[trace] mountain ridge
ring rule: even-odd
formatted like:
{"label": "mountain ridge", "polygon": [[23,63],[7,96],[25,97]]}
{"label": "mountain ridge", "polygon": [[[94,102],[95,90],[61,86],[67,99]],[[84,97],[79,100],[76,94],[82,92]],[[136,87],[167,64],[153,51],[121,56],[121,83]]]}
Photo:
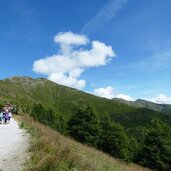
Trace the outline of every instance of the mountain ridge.
{"label": "mountain ridge", "polygon": [[[151,109],[142,108],[138,108],[135,106],[129,104],[125,104],[120,101],[108,99],[100,97],[80,91],[76,89],[61,85],[55,83],[44,78],[36,78],[36,79],[29,77],[12,77],[0,81],[0,97],[1,101],[7,101],[15,104],[20,107],[20,111],[27,113],[31,112],[31,109],[34,104],[40,104],[47,108],[52,110],[56,113],[60,113],[64,116],[69,119],[73,112],[73,108],[76,106],[90,106],[94,107],[98,114],[101,115],[107,114],[114,120],[118,122],[124,123],[128,123],[134,125],[134,118],[137,118],[136,122],[140,123],[140,124],[151,120],[155,116],[157,116],[165,120],[165,121],[170,120],[159,111],[155,111]],[[145,117],[150,118],[145,120]],[[141,119],[141,122],[137,121]],[[134,115],[140,116],[136,117]],[[124,118],[124,121],[121,120]]]}
{"label": "mountain ridge", "polygon": [[145,108],[153,110],[159,112],[161,112],[167,115],[171,115],[171,105],[169,104],[160,104],[149,101],[148,100],[138,99],[135,101],[129,101],[122,99],[117,98],[113,98],[114,101],[116,101],[132,106],[139,108]]}

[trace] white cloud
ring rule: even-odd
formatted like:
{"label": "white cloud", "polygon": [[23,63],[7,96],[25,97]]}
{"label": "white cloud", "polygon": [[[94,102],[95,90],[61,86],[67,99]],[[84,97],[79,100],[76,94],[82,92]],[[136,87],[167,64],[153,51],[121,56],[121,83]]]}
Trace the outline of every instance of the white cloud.
{"label": "white cloud", "polygon": [[104,88],[99,88],[94,90],[93,94],[98,96],[103,97],[110,99],[115,98],[119,98],[130,101],[134,101],[133,100],[129,95],[122,94],[118,94],[116,93],[114,88],[110,86],[108,86]]}
{"label": "white cloud", "polygon": [[[83,89],[86,85],[86,81],[84,80],[80,80],[79,78],[86,68],[91,67],[98,67],[104,65],[106,65],[112,58],[116,56],[111,46],[108,46],[104,43],[97,41],[91,41],[93,42],[88,41],[90,40],[84,35],[75,34],[71,32],[65,32],[63,33],[61,32],[54,37],[54,41],[60,45],[61,49],[58,53],[48,57],[35,61],[33,65],[33,71],[41,74],[48,75],[48,78],[53,81],[57,83],[76,88],[81,89]],[[89,42],[91,43],[91,47],[90,49],[86,49],[81,46],[82,45],[87,45]],[[80,46],[82,47],[77,47]]]}
{"label": "white cloud", "polygon": [[62,73],[53,73],[49,75],[48,79],[52,81],[56,82],[60,84],[65,85],[72,87],[78,88],[79,89],[83,89],[85,87],[86,83],[86,81],[84,80],[77,80],[77,78],[73,77],[70,75],[68,76]]}
{"label": "white cloud", "polygon": [[98,28],[104,25],[105,23],[114,18],[118,11],[120,11],[124,5],[128,0],[109,0],[95,16],[83,27],[82,32],[83,33],[84,33],[88,32],[93,31]]}
{"label": "white cloud", "polygon": [[123,94],[119,94],[115,96],[117,97],[115,98],[119,98],[129,101],[133,101],[133,98],[131,96]]}
{"label": "white cloud", "polygon": [[108,87],[95,89],[93,94],[97,95],[98,96],[107,98],[111,99],[115,97],[115,95],[114,88],[109,86]]}
{"label": "white cloud", "polygon": [[84,35],[75,34],[71,32],[61,32],[59,33],[54,37],[54,41],[57,43],[71,45],[86,45],[89,41],[89,39]]}
{"label": "white cloud", "polygon": [[159,95],[155,97],[150,99],[150,101],[155,102],[153,103],[166,104],[171,104],[171,96],[167,96],[164,94],[159,94]]}

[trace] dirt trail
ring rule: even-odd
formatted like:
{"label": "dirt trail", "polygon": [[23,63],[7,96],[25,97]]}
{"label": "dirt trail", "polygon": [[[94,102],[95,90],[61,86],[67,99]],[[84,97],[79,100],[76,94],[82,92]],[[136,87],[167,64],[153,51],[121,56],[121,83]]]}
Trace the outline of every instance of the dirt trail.
{"label": "dirt trail", "polygon": [[0,124],[0,171],[21,171],[23,167],[23,163],[27,160],[28,156],[27,151],[29,144],[29,135],[27,134],[25,130],[20,129],[17,122],[13,119],[12,119],[10,123],[11,124],[3,125],[5,124]]}

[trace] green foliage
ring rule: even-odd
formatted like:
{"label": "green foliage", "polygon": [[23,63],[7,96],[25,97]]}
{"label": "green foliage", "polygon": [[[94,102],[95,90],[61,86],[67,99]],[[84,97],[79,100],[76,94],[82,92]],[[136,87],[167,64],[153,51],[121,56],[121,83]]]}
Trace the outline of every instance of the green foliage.
{"label": "green foliage", "polygon": [[171,116],[171,105],[165,105],[165,106],[162,110],[161,112],[163,113]]}
{"label": "green foliage", "polygon": [[12,112],[14,114],[18,115],[19,113],[19,109],[18,105],[17,105],[13,107]]}
{"label": "green foliage", "polygon": [[67,124],[65,118],[61,115],[56,113],[51,109],[47,109],[41,104],[34,104],[31,109],[30,114],[33,117],[37,120],[53,128],[58,130],[60,132],[65,134],[67,129]]}
{"label": "green foliage", "polygon": [[[17,106],[17,112],[23,113],[22,112],[31,114],[35,119],[59,131],[64,134],[69,134],[74,138],[83,143],[94,146],[105,151],[114,156],[124,159],[129,162],[133,160],[149,167],[162,170],[171,170],[170,167],[171,135],[170,128],[171,130],[171,117],[167,116],[162,113],[151,110],[148,109],[155,108],[156,104],[149,103],[144,105],[148,108],[138,108],[134,106],[130,106],[121,102],[98,97],[67,87],[59,85],[45,79],[35,79],[24,77],[15,77],[7,80],[0,81],[0,99],[4,102],[10,102]],[[161,104],[157,110],[162,107],[169,114],[170,110],[170,106],[161,106]],[[152,123],[151,121],[157,116],[162,122],[154,120]],[[84,106],[92,106],[91,108]],[[72,109],[78,106],[75,110]],[[0,102],[0,108],[2,107]]]}
{"label": "green foliage", "polygon": [[106,126],[102,128],[102,149],[106,152],[116,157],[122,158],[126,159],[128,155],[128,147],[129,141],[127,136],[123,128],[120,124],[108,122]]}
{"label": "green foliage", "polygon": [[101,136],[100,141],[101,139],[101,146],[100,148],[104,151],[112,155],[113,156],[120,158],[122,158],[128,162],[131,162],[133,159],[138,147],[137,146],[137,142],[135,138],[128,138],[128,137],[123,127],[118,123],[111,121],[109,115],[105,114],[101,119],[101,125],[102,129]]}
{"label": "green foliage", "polygon": [[[34,104],[31,111],[31,116],[40,121],[40,120],[43,122],[45,117],[42,116],[46,115],[46,111],[43,105],[39,104]],[[44,119],[42,120],[40,119]]]}
{"label": "green foliage", "polygon": [[163,121],[171,125],[171,117],[167,115],[164,115],[160,113],[150,110],[143,108],[138,108],[132,112],[129,112],[118,115],[111,115],[111,117],[114,121],[118,122],[125,127],[130,129],[131,128],[136,128],[141,126],[142,127],[149,125],[151,120],[155,118],[156,117],[160,118]]}
{"label": "green foliage", "polygon": [[3,108],[3,104],[1,102],[0,104],[0,110],[4,109]]}
{"label": "green foliage", "polygon": [[21,129],[26,129],[29,134],[33,137],[37,136],[36,135],[36,131],[37,131],[35,127],[29,127],[27,123],[25,122],[27,121],[22,121],[19,126],[20,126]]}
{"label": "green foliage", "polygon": [[129,152],[126,159],[127,162],[133,162],[138,154],[139,151],[141,147],[141,145],[138,141],[136,137],[133,136],[129,137],[128,135],[129,140],[128,149]]}
{"label": "green foliage", "polygon": [[90,107],[80,108],[76,107],[75,110],[74,114],[69,122],[69,132],[72,137],[81,142],[95,147],[98,147],[100,131],[101,128],[100,127],[98,116],[96,112],[91,108]]}
{"label": "green foliage", "polygon": [[140,154],[137,156],[138,158],[139,163],[149,167],[153,169],[162,170],[171,170],[171,127],[163,122],[157,118],[155,119],[153,119],[151,123],[146,129],[146,135],[144,140],[144,144]]}

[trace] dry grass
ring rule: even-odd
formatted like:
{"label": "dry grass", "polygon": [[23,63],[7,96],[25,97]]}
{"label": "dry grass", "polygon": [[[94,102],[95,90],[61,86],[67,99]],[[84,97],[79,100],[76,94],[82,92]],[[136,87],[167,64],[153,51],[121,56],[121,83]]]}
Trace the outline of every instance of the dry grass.
{"label": "dry grass", "polygon": [[122,161],[109,156],[106,154],[95,149],[79,143],[69,138],[62,135],[56,131],[35,121],[30,117],[26,115],[21,116],[17,116],[16,120],[19,120],[21,127],[26,128],[32,136],[31,145],[30,144],[31,159],[26,165],[26,170],[29,171],[145,171],[150,170],[134,164],[128,165]]}

